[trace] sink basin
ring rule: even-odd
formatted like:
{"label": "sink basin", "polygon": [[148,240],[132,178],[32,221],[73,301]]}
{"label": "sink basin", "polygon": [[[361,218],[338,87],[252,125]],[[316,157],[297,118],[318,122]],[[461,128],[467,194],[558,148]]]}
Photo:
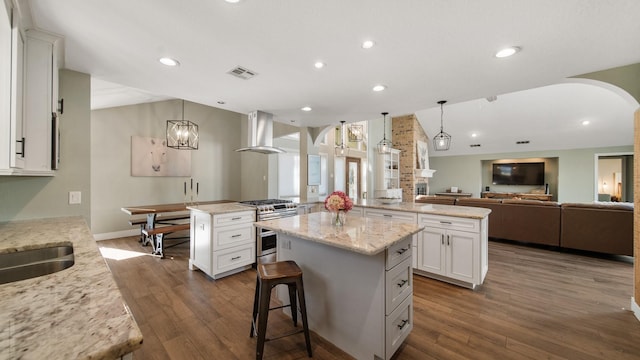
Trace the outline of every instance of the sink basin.
{"label": "sink basin", "polygon": [[57,246],[26,250],[10,253],[0,254],[0,284],[4,284],[8,283],[37,277],[57,272],[71,267],[74,263],[73,247],[70,245]]}

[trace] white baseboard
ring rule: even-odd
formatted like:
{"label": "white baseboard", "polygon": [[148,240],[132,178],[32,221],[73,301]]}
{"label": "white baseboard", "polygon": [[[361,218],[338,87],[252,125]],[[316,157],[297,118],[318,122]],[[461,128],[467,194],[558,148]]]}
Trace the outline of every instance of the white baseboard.
{"label": "white baseboard", "polygon": [[97,234],[93,234],[94,239],[97,241],[126,237],[140,235],[140,229],[129,229],[131,230],[126,230],[114,232],[105,233]]}
{"label": "white baseboard", "polygon": [[640,307],[636,302],[633,296],[631,299],[631,309],[637,319],[640,320]]}

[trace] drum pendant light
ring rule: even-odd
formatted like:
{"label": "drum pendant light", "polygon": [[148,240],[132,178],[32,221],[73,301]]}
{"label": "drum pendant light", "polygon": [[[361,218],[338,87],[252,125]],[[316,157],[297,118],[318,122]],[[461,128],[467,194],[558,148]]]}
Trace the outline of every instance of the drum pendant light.
{"label": "drum pendant light", "polygon": [[198,130],[198,125],[190,121],[184,119],[184,100],[182,100],[182,120],[167,120],[166,129],[166,141],[168,147],[181,150],[197,150],[198,148],[199,137]]}
{"label": "drum pendant light", "polygon": [[340,130],[341,137],[341,141],[339,145],[336,145],[335,149],[334,150],[334,155],[337,157],[345,157],[348,155],[349,149],[347,144],[345,144],[346,134],[345,121],[340,121],[341,125]]}
{"label": "drum pendant light", "polygon": [[449,150],[451,141],[451,136],[447,133],[443,131],[443,105],[448,101],[442,100],[437,102],[440,104],[441,110],[441,124],[440,131],[433,139],[433,146],[436,151],[442,151]]}
{"label": "drum pendant light", "polygon": [[382,112],[383,118],[383,126],[384,133],[383,138],[377,145],[378,152],[382,154],[391,152],[392,145],[391,141],[387,140],[386,137],[386,115],[388,115],[388,112]]}

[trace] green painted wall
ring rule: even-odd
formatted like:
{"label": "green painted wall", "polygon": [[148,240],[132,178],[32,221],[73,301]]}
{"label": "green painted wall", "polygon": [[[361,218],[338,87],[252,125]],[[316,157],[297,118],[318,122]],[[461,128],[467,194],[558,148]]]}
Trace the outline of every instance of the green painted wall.
{"label": "green painted wall", "polygon": [[[68,70],[61,70],[59,74],[60,84],[59,91],[60,97],[64,99],[64,112],[61,116],[60,121],[61,140],[60,149],[60,168],[53,177],[24,177],[0,176],[0,221],[19,220],[49,217],[72,216],[82,216],[90,223],[91,194],[90,173],[91,158],[90,145],[90,77],[85,74]],[[68,205],[68,191],[82,191],[82,203],[78,205]]]}
{"label": "green painted wall", "polygon": [[225,110],[185,101],[184,118],[196,123],[199,128],[199,150],[181,150],[191,152],[191,176],[183,177],[131,177],[131,137],[135,135],[144,137],[165,138],[166,120],[182,118],[182,103],[179,99],[158,102],[102,109],[92,111],[91,148],[93,161],[91,165],[92,203],[91,212],[92,216],[91,229],[94,234],[104,234],[133,229],[128,224],[129,215],[121,211],[121,207],[151,204],[184,202],[183,184],[193,178],[194,183],[199,183],[199,200],[240,200],[241,189],[240,172],[241,155],[234,150],[241,147],[241,114]]}
{"label": "green painted wall", "polygon": [[[557,183],[557,202],[590,202],[594,200],[595,184],[595,155],[599,154],[633,152],[633,146],[546,151],[465,156],[431,157],[430,162],[431,168],[436,170],[434,177],[429,180],[431,194],[444,191],[453,185],[466,192],[472,193],[474,197],[479,197],[483,187],[483,178],[487,177],[487,168],[483,171],[482,161],[505,159],[557,158],[558,162]],[[521,192],[523,188],[502,186],[499,191],[510,191]]]}

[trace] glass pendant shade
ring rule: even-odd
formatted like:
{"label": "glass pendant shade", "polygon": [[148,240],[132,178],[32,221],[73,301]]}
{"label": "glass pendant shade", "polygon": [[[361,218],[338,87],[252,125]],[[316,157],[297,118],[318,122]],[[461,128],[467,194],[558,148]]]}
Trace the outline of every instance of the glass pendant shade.
{"label": "glass pendant shade", "polygon": [[348,151],[349,149],[343,144],[339,146],[336,146],[334,150],[334,155],[337,157],[345,157],[348,155]]}
{"label": "glass pendant shade", "polygon": [[440,131],[433,139],[433,146],[436,151],[442,151],[449,150],[451,141],[451,136],[447,133],[443,131],[443,105],[447,102],[444,100],[438,101],[440,105],[441,109],[441,124]]}
{"label": "glass pendant shade", "polygon": [[166,138],[168,147],[181,150],[198,150],[199,140],[198,125],[190,121],[184,119],[184,99],[182,102],[182,120],[167,120],[166,129]]}
{"label": "glass pendant shade", "polygon": [[340,133],[341,135],[341,140],[340,144],[337,144],[334,150],[334,155],[337,157],[344,157],[348,156],[349,149],[347,144],[345,144],[346,134],[346,130],[344,125],[345,121],[341,121]]}
{"label": "glass pendant shade", "polygon": [[386,115],[388,115],[388,112],[384,112],[382,113],[384,121],[383,126],[384,133],[383,138],[377,145],[378,152],[382,154],[386,153],[390,153],[392,146],[392,145],[391,141],[387,140],[386,137]]}

